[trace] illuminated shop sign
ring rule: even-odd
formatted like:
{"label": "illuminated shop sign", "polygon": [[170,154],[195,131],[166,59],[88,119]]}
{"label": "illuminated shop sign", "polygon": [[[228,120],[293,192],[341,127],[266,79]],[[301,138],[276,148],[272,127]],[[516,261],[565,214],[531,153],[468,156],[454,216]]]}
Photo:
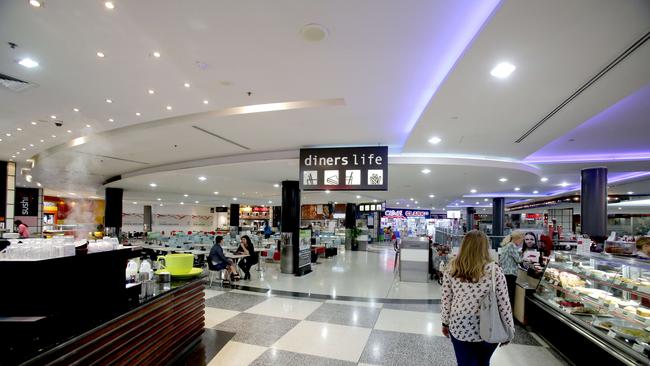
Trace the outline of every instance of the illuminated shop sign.
{"label": "illuminated shop sign", "polygon": [[391,218],[430,218],[430,210],[411,210],[397,209],[393,209],[387,208],[384,213],[384,217]]}

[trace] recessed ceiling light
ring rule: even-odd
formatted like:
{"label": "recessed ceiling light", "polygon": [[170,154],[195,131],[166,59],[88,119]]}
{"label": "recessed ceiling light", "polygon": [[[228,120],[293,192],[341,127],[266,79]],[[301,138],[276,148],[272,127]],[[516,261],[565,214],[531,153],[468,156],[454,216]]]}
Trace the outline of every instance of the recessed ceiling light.
{"label": "recessed ceiling light", "polygon": [[51,135],[52,138],[56,138],[56,135]]}
{"label": "recessed ceiling light", "polygon": [[72,130],[67,130],[67,133],[72,133]]}
{"label": "recessed ceiling light", "polygon": [[163,203],[160,203],[159,206],[162,207],[163,207]]}
{"label": "recessed ceiling light", "polygon": [[33,121],[30,123],[33,125],[37,125],[37,122]]}
{"label": "recessed ceiling light", "polygon": [[157,201],[161,201],[161,198],[157,198]]}
{"label": "recessed ceiling light", "polygon": [[184,87],[189,88],[190,86],[190,84],[188,83],[184,83]]}
{"label": "recessed ceiling light", "polygon": [[40,1],[36,0],[30,0],[29,3],[34,7],[41,7],[41,5],[42,5]]}
{"label": "recessed ceiling light", "polygon": [[516,187],[515,186],[514,191],[520,191],[520,187]]}
{"label": "recessed ceiling light", "polygon": [[268,204],[272,204],[274,202],[272,201],[268,201]]}
{"label": "recessed ceiling light", "polygon": [[157,187],[157,184],[155,183],[150,183],[150,185],[149,183],[150,187]]}
{"label": "recessed ceiling light", "polygon": [[400,205],[400,202],[396,202],[397,205]]}
{"label": "recessed ceiling light", "polygon": [[509,180],[506,178],[499,178],[499,181],[502,182],[506,182]]}
{"label": "recessed ceiling light", "polygon": [[326,190],[325,192],[326,194],[330,194],[330,190]]}
{"label": "recessed ceiling light", "polygon": [[15,155],[20,155],[20,152],[16,152]]}
{"label": "recessed ceiling light", "polygon": [[154,57],[156,58],[160,58],[161,56],[161,55],[158,51],[154,51],[153,54]]}
{"label": "recessed ceiling light", "polygon": [[417,206],[417,209],[420,209],[420,206]]}
{"label": "recessed ceiling light", "polygon": [[233,201],[237,201],[237,198],[235,197],[233,197]]}
{"label": "recessed ceiling light", "polygon": [[156,92],[152,89],[149,89],[148,92],[149,94],[153,94]]}
{"label": "recessed ceiling light", "polygon": [[182,201],[179,203],[182,205],[184,205],[184,202]]}
{"label": "recessed ceiling light", "polygon": [[531,193],[536,194],[540,193],[538,192],[540,191],[535,190]]}
{"label": "recessed ceiling light", "polygon": [[182,195],[185,197],[186,197],[190,196],[187,194]]}
{"label": "recessed ceiling light", "polygon": [[414,201],[415,205],[416,204],[420,203],[418,201]]}
{"label": "recessed ceiling light", "polygon": [[42,184],[39,182],[38,182],[35,184],[39,187],[42,187]]}
{"label": "recessed ceiling light", "polygon": [[100,58],[104,58],[105,56],[106,55],[102,52],[97,52],[96,55]]}
{"label": "recessed ceiling light", "polygon": [[277,184],[272,185],[276,188],[279,188],[280,186],[280,185],[276,183]]}
{"label": "recessed ceiling light", "polygon": [[26,148],[22,147],[24,148],[21,148],[22,151],[26,151]]}
{"label": "recessed ceiling light", "polygon": [[75,112],[79,112],[80,110],[77,108],[73,108],[74,113]]}
{"label": "recessed ceiling light", "polygon": [[114,122],[114,119],[113,118],[109,118],[108,121],[110,122]]}
{"label": "recessed ceiling light", "polygon": [[511,75],[511,74],[516,68],[515,66],[507,62],[502,62],[498,64],[491,70],[490,74],[495,77],[502,79],[506,78]]}
{"label": "recessed ceiling light", "polygon": [[17,62],[21,65],[27,68],[33,68],[39,66],[39,63],[35,61],[30,58],[25,58]]}
{"label": "recessed ceiling light", "polygon": [[406,207],[410,207],[409,203],[408,205],[407,203]]}
{"label": "recessed ceiling light", "polygon": [[198,204],[199,202],[200,201],[195,201],[195,204]]}
{"label": "recessed ceiling light", "polygon": [[376,199],[372,199],[374,200],[372,201],[376,203],[378,201]]}
{"label": "recessed ceiling light", "polygon": [[[28,146],[33,147],[34,147],[34,144],[31,144]],[[0,139],[0,141],[1,141],[1,140]]]}
{"label": "recessed ceiling light", "polygon": [[106,103],[110,103],[109,104],[113,102],[111,99],[106,99]]}
{"label": "recessed ceiling light", "polygon": [[436,196],[434,194],[430,194],[429,197],[429,198],[433,198]]}
{"label": "recessed ceiling light", "polygon": [[141,113],[139,112],[134,113],[137,115],[135,116],[141,116]]}
{"label": "recessed ceiling light", "polygon": [[459,202],[463,203],[466,201],[462,200]]}
{"label": "recessed ceiling light", "polygon": [[410,198],[410,201],[414,201],[414,198]]}
{"label": "recessed ceiling light", "polygon": [[51,115],[51,117],[50,115],[51,119],[56,119],[57,118],[56,115]]}
{"label": "recessed ceiling light", "polygon": [[214,195],[218,195],[219,193],[220,192],[217,191],[213,192]]}
{"label": "recessed ceiling light", "polygon": [[559,186],[564,187],[566,187],[570,185],[569,183],[564,181],[565,182],[561,182],[559,185]]}
{"label": "recessed ceiling light", "polygon": [[470,193],[475,193],[478,191],[476,189],[472,189],[471,188]]}
{"label": "recessed ceiling light", "polygon": [[204,176],[200,176],[197,178],[201,181],[205,181],[208,179]]}
{"label": "recessed ceiling light", "polygon": [[431,144],[437,144],[441,142],[442,141],[441,138],[440,138],[436,136],[432,137],[427,141]]}
{"label": "recessed ceiling light", "polygon": [[630,195],[634,194],[634,192],[632,191],[628,191],[627,194]]}
{"label": "recessed ceiling light", "polygon": [[478,201],[474,204],[478,205],[480,203]]}
{"label": "recessed ceiling light", "polygon": [[484,198],[484,201],[487,202],[489,200],[486,198]]}
{"label": "recessed ceiling light", "polygon": [[138,203],[134,201],[134,202],[131,203],[134,204],[134,205]]}
{"label": "recessed ceiling light", "polygon": [[424,174],[428,174],[431,173],[431,170],[426,168],[424,169],[423,169],[420,171]]}
{"label": "recessed ceiling light", "polygon": [[12,136],[11,133],[6,133],[7,138],[8,137],[11,137]]}
{"label": "recessed ceiling light", "polygon": [[543,177],[539,180],[542,182],[547,182],[549,179],[547,177]]}
{"label": "recessed ceiling light", "polygon": [[[87,128],[91,128],[91,125],[90,124],[86,124],[86,125]],[[111,120],[111,122],[112,122],[112,121]]]}
{"label": "recessed ceiling light", "polygon": [[203,104],[209,104],[209,101],[207,100],[203,100]]}
{"label": "recessed ceiling light", "polygon": [[115,8],[115,6],[113,2],[111,1],[106,1],[104,4],[107,9],[111,9],[111,10]]}
{"label": "recessed ceiling light", "polygon": [[23,129],[19,127],[18,126],[17,131],[22,131]]}
{"label": "recessed ceiling light", "polygon": [[67,194],[74,196],[76,196],[76,193],[70,192]]}
{"label": "recessed ceiling light", "polygon": [[167,111],[168,110],[172,110],[172,106],[166,106]]}
{"label": "recessed ceiling light", "polygon": [[358,195],[357,194],[356,199],[360,199],[361,197],[362,196]]}
{"label": "recessed ceiling light", "polygon": [[46,141],[43,139],[40,140],[41,144],[42,143]]}

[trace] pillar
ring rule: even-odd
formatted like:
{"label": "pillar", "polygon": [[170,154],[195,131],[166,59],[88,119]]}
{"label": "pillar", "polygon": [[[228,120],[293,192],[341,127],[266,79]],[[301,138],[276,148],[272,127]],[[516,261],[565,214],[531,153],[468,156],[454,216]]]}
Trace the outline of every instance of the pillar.
{"label": "pillar", "polygon": [[603,243],[607,236],[607,168],[602,167],[583,169],[581,172],[581,228],[582,234],[587,234],[593,240],[599,243]]}
{"label": "pillar", "polygon": [[504,231],[505,205],[505,199],[502,197],[493,198],[492,209],[492,235],[493,237],[492,248],[497,249],[500,244]]}
{"label": "pillar", "polygon": [[239,231],[239,221],[240,205],[238,204],[230,204],[229,217],[229,222],[231,237],[235,238],[234,237]]}
{"label": "pillar", "polygon": [[467,224],[467,231],[470,231],[474,229],[474,222],[475,224],[474,217],[475,212],[476,214],[476,209],[473,207],[467,207],[466,211],[467,215],[467,220],[466,218]]}
{"label": "pillar", "polygon": [[282,188],[281,225],[281,273],[292,273],[298,276],[311,272],[310,259],[310,247],[308,242],[301,250],[299,231],[301,210],[300,203],[300,190],[298,181],[282,181]]}
{"label": "pillar", "polygon": [[123,189],[117,188],[106,188],[105,193],[105,231],[108,236],[119,237],[122,226],[123,196]]}
{"label": "pillar", "polygon": [[351,234],[350,229],[356,228],[356,216],[357,212],[356,211],[357,207],[355,203],[347,203],[346,206],[345,219],[344,223],[346,230],[346,237],[345,246],[346,250],[352,250],[351,239]]}
{"label": "pillar", "polygon": [[147,233],[152,231],[152,206],[150,205],[144,205],[144,210],[143,215],[144,219],[143,228],[143,232]]}
{"label": "pillar", "polygon": [[272,227],[280,227],[281,217],[281,206],[273,206],[272,213]]}

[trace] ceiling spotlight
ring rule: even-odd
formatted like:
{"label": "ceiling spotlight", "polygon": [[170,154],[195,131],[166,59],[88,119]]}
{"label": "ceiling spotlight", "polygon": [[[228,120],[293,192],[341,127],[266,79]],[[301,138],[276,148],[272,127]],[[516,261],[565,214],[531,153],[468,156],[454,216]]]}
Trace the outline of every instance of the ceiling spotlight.
{"label": "ceiling spotlight", "polygon": [[136,112],[135,115],[137,116],[141,116],[141,113],[140,112]]}
{"label": "ceiling spotlight", "polygon": [[436,136],[432,137],[427,141],[431,144],[435,144],[433,145],[440,143],[442,141],[441,138],[440,138]]}
{"label": "ceiling spotlight", "polygon": [[113,2],[111,1],[106,1],[104,4],[106,8],[111,10],[115,8],[115,6]]}
{"label": "ceiling spotlight", "polygon": [[400,202],[396,202],[397,205],[400,205]]}
{"label": "ceiling spotlight", "polygon": [[233,201],[237,201],[237,198],[235,197],[233,197]]}
{"label": "ceiling spotlight", "polygon": [[42,184],[39,182],[38,182],[35,184],[39,187],[42,187]]}
{"label": "ceiling spotlight", "polygon": [[39,66],[39,63],[29,58],[25,58],[17,62],[22,66],[23,66],[27,68],[33,68]]}
{"label": "ceiling spotlight", "polygon": [[163,204],[161,203],[158,205],[161,207],[163,207]]}
{"label": "ceiling spotlight", "polygon": [[51,119],[56,119],[57,118],[56,115],[51,115],[51,117],[50,115]]}
{"label": "ceiling spotlight", "polygon": [[484,198],[484,202],[488,202],[488,199],[486,198]]}
{"label": "ceiling spotlight", "polygon": [[30,123],[33,125],[37,125],[37,122],[33,121]]}
{"label": "ceiling spotlight", "polygon": [[104,58],[105,56],[106,55],[102,52],[97,52],[96,55],[100,58]]}
{"label": "ceiling spotlight", "polygon": [[196,205],[197,203],[198,205],[199,201],[194,201]]}
{"label": "ceiling spotlight", "polygon": [[37,8],[42,6],[42,3],[40,1],[36,0],[30,0],[29,2],[33,7],[37,7]]}
{"label": "ceiling spotlight", "polygon": [[134,205],[138,203],[134,201],[134,202],[131,203],[134,204]]}
{"label": "ceiling spotlight", "polygon": [[471,188],[470,193],[475,193],[478,191],[476,189],[472,189]]}
{"label": "ceiling spotlight", "polygon": [[26,151],[26,147],[25,149],[24,147],[20,150],[25,151]]}
{"label": "ceiling spotlight", "polygon": [[111,99],[106,99],[106,103],[110,103],[109,104],[113,102]]}
{"label": "ceiling spotlight", "polygon": [[153,94],[156,92],[152,89],[149,89],[148,92],[149,94]]}
{"label": "ceiling spotlight", "polygon": [[12,136],[11,133],[6,133],[7,138],[8,137],[11,137]]}
{"label": "ceiling spotlight", "polygon": [[414,201],[414,198],[410,198],[410,201]]}
{"label": "ceiling spotlight", "polygon": [[155,187],[153,188],[157,187],[157,184],[156,183],[150,183],[150,185],[149,183],[150,187]]}
{"label": "ceiling spotlight", "polygon": [[540,193],[538,192],[540,191],[535,190],[531,193],[536,194]]}
{"label": "ceiling spotlight", "polygon": [[167,111],[168,110],[172,110],[172,106],[166,106]]}
{"label": "ceiling spotlight", "polygon": [[28,146],[33,147],[34,147],[34,144],[31,144]]}
{"label": "ceiling spotlight", "polygon": [[474,204],[478,205],[480,203],[478,201]]}
{"label": "ceiling spotlight", "polygon": [[434,194],[430,194],[429,197],[429,198],[433,198],[436,196]]}
{"label": "ceiling spotlight", "polygon": [[506,178],[500,178],[499,181],[502,182],[506,182],[509,180]]}
{"label": "ceiling spotlight", "polygon": [[419,202],[418,201],[414,201],[414,204],[418,204]]}
{"label": "ceiling spotlight", "polygon": [[182,195],[185,197],[186,197],[190,196],[187,194]]}
{"label": "ceiling spotlight", "polygon": [[549,179],[547,177],[543,177],[539,180],[542,182],[547,182]]}
{"label": "ceiling spotlight", "polygon": [[218,195],[219,193],[220,192],[217,191],[213,192],[214,195]]}
{"label": "ceiling spotlight", "polygon": [[276,188],[279,188],[280,186],[280,185],[276,183],[277,184],[272,185]]}
{"label": "ceiling spotlight", "polygon": [[197,178],[201,181],[205,181],[208,179],[204,176],[200,176]]}
{"label": "ceiling spotlight", "polygon": [[463,203],[466,201],[462,200],[459,202]]}
{"label": "ceiling spotlight", "polygon": [[67,133],[72,133],[72,130],[67,130]]}
{"label": "ceiling spotlight", "polygon": [[19,127],[18,126],[17,131],[22,131],[23,129]]}
{"label": "ceiling spotlight", "polygon": [[634,192],[632,191],[628,191],[627,194],[630,195],[634,194]]}
{"label": "ceiling spotlight", "polygon": [[520,187],[516,187],[515,186],[514,191],[520,191]]}
{"label": "ceiling spotlight", "polygon": [[210,102],[207,100],[203,100],[203,104],[207,104],[206,105]]}
{"label": "ceiling spotlight", "polygon": [[42,143],[46,141],[43,139],[40,140],[41,144]]}
{"label": "ceiling spotlight", "polygon": [[85,128],[91,128],[91,125],[89,124],[84,125],[87,127]]}
{"label": "ceiling spotlight", "polygon": [[510,76],[511,74],[516,68],[515,66],[507,62],[503,62],[498,64],[491,70],[490,74],[495,77],[502,79],[504,79]]}
{"label": "ceiling spotlight", "polygon": [[189,88],[190,86],[190,84],[188,83],[184,83],[184,87]]}
{"label": "ceiling spotlight", "polygon": [[426,168],[424,169],[423,169],[420,171],[424,174],[428,174],[431,173],[431,170]]}
{"label": "ceiling spotlight", "polygon": [[108,121],[110,122],[114,122],[114,119],[113,118],[109,118]]}
{"label": "ceiling spotlight", "polygon": [[157,198],[157,201],[161,201],[161,198]]}
{"label": "ceiling spotlight", "polygon": [[618,210],[622,210],[622,208],[620,207],[618,207]]}
{"label": "ceiling spotlight", "polygon": [[565,182],[560,183],[559,186],[564,187],[566,187],[570,185],[569,183],[564,181]]}
{"label": "ceiling spotlight", "polygon": [[77,108],[73,108],[74,113],[75,112],[79,112],[80,110]]}
{"label": "ceiling spotlight", "polygon": [[161,56],[161,55],[158,51],[154,51],[153,54],[154,57],[156,58],[160,58]]}
{"label": "ceiling spotlight", "polygon": [[182,201],[179,203],[182,205],[184,205],[184,202]]}
{"label": "ceiling spotlight", "polygon": [[361,197],[362,196],[358,195],[357,194],[356,199],[360,199]]}
{"label": "ceiling spotlight", "polygon": [[374,200],[372,201],[376,203],[378,201],[376,199],[372,199]]}
{"label": "ceiling spotlight", "polygon": [[274,202],[272,201],[268,201],[268,204],[272,204]]}
{"label": "ceiling spotlight", "polygon": [[51,135],[52,138],[56,138],[56,135]]}
{"label": "ceiling spotlight", "polygon": [[330,194],[330,190],[326,190],[325,192],[326,194]]}

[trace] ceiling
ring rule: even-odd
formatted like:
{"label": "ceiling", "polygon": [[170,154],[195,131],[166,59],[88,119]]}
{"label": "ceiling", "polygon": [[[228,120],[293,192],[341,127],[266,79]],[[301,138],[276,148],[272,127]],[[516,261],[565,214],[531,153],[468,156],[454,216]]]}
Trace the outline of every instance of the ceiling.
{"label": "ceiling", "polygon": [[[106,179],[122,176],[106,186],[125,188],[125,199],[145,202],[227,204],[237,197],[240,203],[279,203],[279,190],[272,185],[298,176],[297,152],[301,147],[384,145],[390,146],[389,192],[303,192],[305,203],[388,201],[389,206],[443,207],[474,203],[472,188],[484,196],[513,195],[512,199],[529,199],[571,189],[579,182],[580,168],[607,165],[613,177],[630,177],[610,185],[612,191],[633,183],[638,193],[650,194],[650,144],[640,131],[648,129],[650,89],[650,41],[643,44],[550,117],[520,143],[514,142],[650,30],[650,3],[644,0],[515,1],[480,0],[391,2],[359,1],[315,2],[298,6],[293,2],[139,1],[115,1],[115,10],[108,10],[99,2],[72,0],[34,8],[26,1],[0,2],[0,73],[32,82],[37,86],[18,93],[0,87],[0,159],[17,161],[19,168],[32,168],[25,158],[35,159],[31,183],[19,176],[19,185],[42,184],[53,194],[101,197]],[[301,37],[301,27],[312,23],[323,24],[327,38],[317,43]],[[518,67],[509,79],[496,79],[489,74],[492,66],[506,60]],[[28,70],[15,62],[29,55],[41,64]],[[443,139],[437,146],[426,142],[434,135]],[[424,166],[432,170],[430,175],[420,173]],[[5,42],[19,44],[13,50]],[[648,154],[628,157],[630,152]]]}

